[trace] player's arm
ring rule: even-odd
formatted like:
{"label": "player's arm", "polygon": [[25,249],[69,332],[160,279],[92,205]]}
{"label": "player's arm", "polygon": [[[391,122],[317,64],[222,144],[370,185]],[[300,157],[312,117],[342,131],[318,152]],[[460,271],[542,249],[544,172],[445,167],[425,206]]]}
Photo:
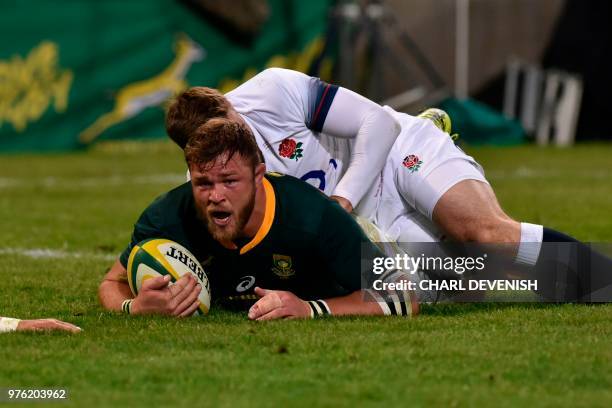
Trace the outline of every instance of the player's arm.
{"label": "player's arm", "polygon": [[332,194],[348,201],[341,200],[344,208],[350,210],[361,200],[384,166],[388,154],[400,131],[400,126],[389,112],[374,102],[350,90],[330,84],[296,71],[271,67],[261,73],[247,84],[253,90],[246,92],[252,99],[256,94],[260,98],[265,98],[266,104],[271,107],[267,113],[271,122],[281,129],[288,124],[297,125],[302,124],[316,132],[322,132],[334,137],[354,139],[350,161],[347,170]]}
{"label": "player's arm", "polygon": [[99,287],[99,299],[101,303],[107,310],[120,311],[122,310],[122,303],[127,299],[132,299],[133,295],[128,285],[126,268],[122,265],[120,260],[118,258],[105,275],[105,276]]}
{"label": "player's arm", "polygon": [[134,226],[134,230],[129,244],[107,273],[99,287],[99,298],[102,306],[108,310],[117,311],[122,311],[132,314],[161,314],[181,317],[191,315],[199,305],[198,296],[202,288],[191,274],[187,274],[177,281],[174,285],[170,285],[170,276],[161,276],[146,280],[135,298],[132,293],[128,283],[126,266],[132,249],[140,242],[148,238],[164,237],[163,228],[158,220],[162,218],[154,203],[143,212]]}
{"label": "player's arm", "polygon": [[[377,314],[394,315],[418,315],[418,300],[415,293],[407,286],[398,286],[398,282],[406,282],[411,279],[404,272],[392,269],[376,275],[372,267],[362,267],[362,257],[374,259],[385,256],[375,244],[371,242],[353,217],[341,209],[335,203],[330,203],[324,212],[320,226],[318,243],[320,256],[326,263],[327,269],[337,283],[348,291],[354,292],[350,296],[356,296],[355,292],[359,291],[359,298],[350,298],[354,303],[340,303],[339,307],[353,307],[357,313],[346,312],[341,314],[358,314],[363,308],[376,307]],[[393,288],[389,292],[386,288]],[[400,291],[394,289],[400,287]],[[335,300],[329,300],[334,304]]]}
{"label": "player's arm", "polygon": [[[305,318],[328,314],[337,315],[418,315],[418,303],[416,297],[408,291],[394,291],[390,292],[373,290],[373,287],[362,288],[361,263],[361,245],[366,245],[371,252],[383,256],[367,238],[355,220],[335,203],[329,202],[320,224],[317,256],[322,259],[325,269],[334,275],[334,281],[347,290],[348,295],[325,299],[301,299],[291,292],[256,288],[255,292],[260,298],[249,311],[249,318],[255,320],[267,320],[283,318]],[[391,270],[380,275],[380,280],[386,282],[395,282],[404,278],[400,272]],[[363,282],[371,282],[370,276],[364,276]]]}
{"label": "player's arm", "polygon": [[179,317],[190,316],[199,306],[198,297],[202,288],[191,274],[185,275],[173,285],[169,285],[170,275],[156,277],[145,281],[138,295],[134,298],[127,282],[127,272],[119,258],[107,273],[99,288],[99,296],[101,304],[108,310],[119,311],[124,311],[124,302],[130,300],[129,314],[159,314],[170,315]]}
{"label": "player's arm", "polygon": [[380,315],[384,314],[382,309],[376,302],[364,301],[364,293],[361,291],[356,291],[348,295],[327,299],[315,299],[310,301],[301,299],[291,292],[274,290],[269,290],[256,287],[255,292],[260,298],[251,308],[248,313],[249,320],[271,320],[285,318],[293,319],[300,318],[312,318],[325,315]]}
{"label": "player's arm", "polygon": [[356,206],[379,175],[384,166],[388,155],[400,131],[400,125],[389,112],[379,105],[360,95],[345,88],[338,87],[322,127],[324,133],[340,137],[350,137],[355,139],[348,168],[338,183],[331,198],[340,197],[346,199],[350,204],[349,208],[342,200],[338,200],[343,208],[350,211]]}
{"label": "player's arm", "polygon": [[0,333],[16,331],[52,331],[50,330],[65,331],[76,333],[81,332],[81,328],[72,324],[55,319],[38,319],[24,320],[5,317],[0,317]]}

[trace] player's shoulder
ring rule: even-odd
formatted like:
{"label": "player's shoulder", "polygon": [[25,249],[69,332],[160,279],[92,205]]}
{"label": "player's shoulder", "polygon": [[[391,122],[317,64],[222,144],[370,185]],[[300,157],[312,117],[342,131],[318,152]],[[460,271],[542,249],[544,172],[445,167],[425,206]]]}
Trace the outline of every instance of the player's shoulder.
{"label": "player's shoulder", "polygon": [[417,117],[404,112],[397,111],[387,105],[383,106],[383,108],[386,112],[392,116],[401,127],[404,130],[412,127],[416,125],[420,124],[420,118]]}
{"label": "player's shoulder", "polygon": [[304,230],[304,232],[312,232],[318,230],[327,209],[333,202],[319,190],[307,183],[292,176],[274,172],[266,173],[266,178],[271,184],[275,194],[277,208],[275,217],[279,223],[290,226],[296,229]]}
{"label": "player's shoulder", "polygon": [[301,72],[284,68],[272,67],[264,70],[257,74],[253,79],[257,81],[285,81],[289,82],[294,81],[302,81],[310,79],[311,77]]}
{"label": "player's shoulder", "polygon": [[322,192],[311,185],[293,176],[278,172],[268,172],[265,176],[266,178],[272,185],[276,194],[281,196],[284,199],[292,202],[295,201],[300,201],[304,199],[322,204],[328,201],[328,197]]}
{"label": "player's shoulder", "polygon": [[185,204],[193,201],[193,197],[191,185],[190,180],[162,194],[155,198],[151,206],[159,207],[163,207],[169,205],[175,205],[180,203]]}
{"label": "player's shoulder", "polygon": [[269,173],[265,176],[273,186],[276,197],[276,205],[275,222],[286,231],[290,230],[294,235],[299,234],[305,242],[311,242],[323,240],[330,237],[344,237],[348,236],[361,241],[367,240],[359,226],[352,216],[347,212],[335,201],[328,197],[319,190],[307,183],[294,177],[275,173]]}
{"label": "player's shoulder", "polygon": [[153,201],[143,212],[141,219],[145,217],[148,221],[160,226],[167,224],[171,224],[180,223],[182,218],[193,209],[193,196],[190,182],[186,182],[156,197]]}
{"label": "player's shoulder", "polygon": [[269,68],[262,71],[233,90],[227,93],[226,96],[233,104],[239,103],[244,99],[252,101],[261,98],[268,100],[277,96],[289,94],[290,95],[297,95],[306,90],[314,78],[297,71],[281,68]]}

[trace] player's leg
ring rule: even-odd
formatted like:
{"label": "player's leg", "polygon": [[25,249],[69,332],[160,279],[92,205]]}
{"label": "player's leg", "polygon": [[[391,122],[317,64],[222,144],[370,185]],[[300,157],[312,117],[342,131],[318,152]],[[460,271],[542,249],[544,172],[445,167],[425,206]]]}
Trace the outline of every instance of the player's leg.
{"label": "player's leg", "polygon": [[[489,201],[483,198],[494,197],[480,167],[475,160],[456,147],[447,134],[442,132],[428,120],[399,115],[402,131],[390,154],[388,161],[383,173],[375,222],[409,254],[420,255],[424,254],[432,258],[445,258],[448,247],[444,245],[431,245],[453,235],[454,241],[469,241],[477,238],[458,237],[464,232],[458,229],[465,223],[477,221],[481,226],[488,225],[499,227],[501,218],[510,226],[515,223],[507,218],[495,200]],[[467,203],[458,201],[452,208],[452,212],[446,213],[453,221],[459,217],[464,220],[453,230],[445,231],[433,221],[432,214],[441,197],[449,191],[455,192],[457,187],[466,184],[478,186],[479,206],[464,207]],[[430,276],[442,278],[458,278],[453,271],[426,270]],[[490,216],[480,218],[474,215],[485,213]],[[485,228],[476,228],[472,231],[482,232]]]}
{"label": "player's leg", "polygon": [[[541,296],[551,301],[573,301],[612,300],[609,289],[612,284],[612,260],[594,250],[589,246],[567,235],[541,225],[517,222],[508,216],[501,208],[490,185],[479,180],[464,179],[451,187],[441,196],[434,207],[432,217],[436,225],[455,241],[463,242],[516,244],[508,248],[515,263],[521,265],[526,277],[537,278]],[[424,182],[441,184],[436,178],[450,177],[446,171],[456,174],[461,172],[461,162],[453,161],[431,172]]]}
{"label": "player's leg", "polygon": [[[418,116],[429,119],[437,129],[430,126],[423,127],[410,148],[422,152],[424,165],[420,174],[402,174],[398,179],[398,187],[404,195],[415,195],[407,200],[414,201],[415,207],[445,232],[452,239],[462,242],[492,242],[499,243],[518,242],[520,238],[520,224],[512,219],[502,210],[492,189],[484,176],[484,172],[478,163],[456,146],[449,136],[451,129],[450,117],[441,109],[428,109]],[[412,181],[407,182],[410,176]]]}
{"label": "player's leg", "polygon": [[[451,238],[456,241],[463,242],[496,243],[514,243],[520,241],[520,223],[512,219],[502,210],[490,185],[480,180],[472,179],[463,179],[443,193],[436,203],[432,212],[433,221]],[[460,161],[455,160],[432,172],[427,178],[427,182],[436,183],[436,178],[441,177],[448,171],[452,172],[464,166]]]}
{"label": "player's leg", "polygon": [[506,215],[501,208],[479,164],[455,145],[448,135],[440,130],[429,120],[413,118],[412,124],[403,129],[389,157],[389,161],[384,174],[386,184],[391,179],[396,190],[407,209],[406,213],[417,211],[427,220],[442,230],[447,237],[457,241],[496,242],[518,242],[520,225]]}
{"label": "player's leg", "polygon": [[[538,225],[516,222],[502,210],[492,189],[486,180],[480,166],[470,157],[454,146],[446,134],[432,130],[430,126],[422,126],[419,137],[400,147],[400,152],[394,152],[396,164],[396,186],[404,200],[435,223],[449,238],[461,242],[494,243],[515,243],[513,254],[517,263],[529,266],[541,278],[547,279],[547,286],[555,286],[560,279],[565,289],[563,295],[551,294],[555,300],[575,300],[596,290],[612,284],[612,260],[598,253],[575,239],[557,231]],[[564,252],[549,243],[558,242],[571,243],[570,250]],[[397,158],[405,156],[400,166]]]}

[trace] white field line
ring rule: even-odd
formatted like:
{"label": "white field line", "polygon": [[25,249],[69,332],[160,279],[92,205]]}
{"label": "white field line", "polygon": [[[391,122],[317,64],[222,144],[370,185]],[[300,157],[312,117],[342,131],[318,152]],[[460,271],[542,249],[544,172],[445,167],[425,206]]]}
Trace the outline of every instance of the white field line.
{"label": "white field line", "polygon": [[16,255],[23,256],[34,259],[81,259],[98,260],[111,261],[116,260],[119,254],[106,254],[94,252],[66,251],[68,250],[48,248],[0,248],[0,255]]}
{"label": "white field line", "polygon": [[[0,177],[0,189],[6,189],[21,188],[25,186],[49,188],[95,188],[132,185],[180,184],[186,181],[185,173],[163,173],[151,175],[129,177],[116,175],[112,176],[86,177],[81,178],[55,177],[51,176],[37,179],[32,179],[16,177]],[[565,171],[560,171],[552,169],[544,170],[520,166],[510,171],[493,170],[488,172],[485,168],[485,176],[492,179],[502,180],[507,179],[530,179],[547,178],[566,177]],[[593,171],[586,171],[576,170],[572,171],[572,176],[601,180],[612,179],[612,171],[605,169]]]}
{"label": "white field line", "polygon": [[115,175],[113,176],[87,177],[79,178],[55,177],[51,176],[37,179],[0,177],[0,189],[20,188],[26,186],[30,187],[59,188],[94,188],[131,185],[166,184],[180,184],[186,181],[185,173],[166,173],[143,176],[128,177]]}

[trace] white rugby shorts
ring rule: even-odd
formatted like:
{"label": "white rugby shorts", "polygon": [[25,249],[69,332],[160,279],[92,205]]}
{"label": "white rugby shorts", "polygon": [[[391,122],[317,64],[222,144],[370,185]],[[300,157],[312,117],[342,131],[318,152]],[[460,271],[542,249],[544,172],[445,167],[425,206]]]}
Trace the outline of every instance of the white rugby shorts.
{"label": "white rugby shorts", "polygon": [[433,210],[441,196],[453,186],[461,181],[471,179],[487,183],[482,167],[470,156],[454,144],[449,135],[435,126],[432,121],[400,113],[395,113],[396,119],[400,122],[402,130],[392,148],[380,178],[357,208],[357,213],[370,219],[391,238],[399,242],[424,242],[439,241],[443,236],[432,221]]}

